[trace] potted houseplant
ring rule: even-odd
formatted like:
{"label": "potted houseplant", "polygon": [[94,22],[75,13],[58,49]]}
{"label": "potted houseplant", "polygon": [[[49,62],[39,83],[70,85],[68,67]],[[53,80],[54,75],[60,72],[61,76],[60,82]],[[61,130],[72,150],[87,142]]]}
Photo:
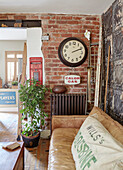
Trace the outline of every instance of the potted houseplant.
{"label": "potted houseplant", "polygon": [[18,89],[18,81],[13,81],[12,84],[12,89]]}
{"label": "potted houseplant", "polygon": [[[24,141],[25,146],[28,147],[35,147],[39,144],[38,143],[40,136],[40,129],[41,125],[43,126],[45,122],[45,118],[47,115],[44,111],[44,104],[43,100],[45,99],[45,92],[49,90],[45,85],[41,85],[40,82],[39,82],[35,80],[30,80],[30,79],[26,81],[24,85],[21,85],[20,83],[20,88],[19,92],[20,96],[19,97],[23,107],[20,111],[21,114],[23,114],[22,119],[22,137]],[[23,122],[24,119],[27,114],[28,120],[27,122]]]}

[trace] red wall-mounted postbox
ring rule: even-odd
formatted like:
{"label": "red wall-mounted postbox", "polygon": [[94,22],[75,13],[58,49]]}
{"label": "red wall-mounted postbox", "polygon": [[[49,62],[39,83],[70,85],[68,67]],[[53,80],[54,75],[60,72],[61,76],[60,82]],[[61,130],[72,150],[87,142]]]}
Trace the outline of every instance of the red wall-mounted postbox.
{"label": "red wall-mounted postbox", "polygon": [[42,62],[42,57],[30,57],[30,79],[34,79],[41,82],[42,85],[43,83],[43,69],[42,65],[43,67]]}

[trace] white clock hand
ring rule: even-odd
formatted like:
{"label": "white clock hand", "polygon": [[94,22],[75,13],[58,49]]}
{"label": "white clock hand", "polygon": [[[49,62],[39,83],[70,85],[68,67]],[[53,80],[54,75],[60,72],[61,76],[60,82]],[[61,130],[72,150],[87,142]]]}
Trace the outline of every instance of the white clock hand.
{"label": "white clock hand", "polygon": [[77,51],[81,50],[81,48],[73,51],[71,52],[73,53]]}

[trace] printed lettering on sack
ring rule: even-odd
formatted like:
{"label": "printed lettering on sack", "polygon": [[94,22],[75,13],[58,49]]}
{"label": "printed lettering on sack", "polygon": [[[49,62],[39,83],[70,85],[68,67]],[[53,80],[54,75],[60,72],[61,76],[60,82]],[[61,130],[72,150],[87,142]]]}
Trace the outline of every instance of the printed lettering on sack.
{"label": "printed lettering on sack", "polygon": [[87,167],[90,168],[92,163],[95,163],[97,160],[92,151],[86,143],[80,131],[79,131],[76,137],[75,136],[74,147],[76,148],[77,152],[78,160],[79,158],[80,169],[83,170]]}

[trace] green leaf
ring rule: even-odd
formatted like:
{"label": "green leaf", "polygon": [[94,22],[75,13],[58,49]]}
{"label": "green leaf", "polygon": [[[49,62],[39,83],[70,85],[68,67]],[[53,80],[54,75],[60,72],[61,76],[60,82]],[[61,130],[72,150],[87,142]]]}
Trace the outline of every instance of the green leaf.
{"label": "green leaf", "polygon": [[39,129],[39,124],[40,122],[43,126],[45,122],[45,121],[44,117],[48,116],[44,111],[44,104],[45,98],[45,94],[48,90],[52,91],[44,85],[40,85],[40,82],[37,81],[33,79],[31,81],[30,79],[26,81],[24,85],[20,84],[19,96],[21,103],[22,101],[23,109],[20,110],[20,114],[24,113],[23,114],[22,121],[25,117],[25,115],[26,115],[31,118],[31,123],[25,123],[23,129],[23,133],[28,136],[33,134],[33,133]]}

